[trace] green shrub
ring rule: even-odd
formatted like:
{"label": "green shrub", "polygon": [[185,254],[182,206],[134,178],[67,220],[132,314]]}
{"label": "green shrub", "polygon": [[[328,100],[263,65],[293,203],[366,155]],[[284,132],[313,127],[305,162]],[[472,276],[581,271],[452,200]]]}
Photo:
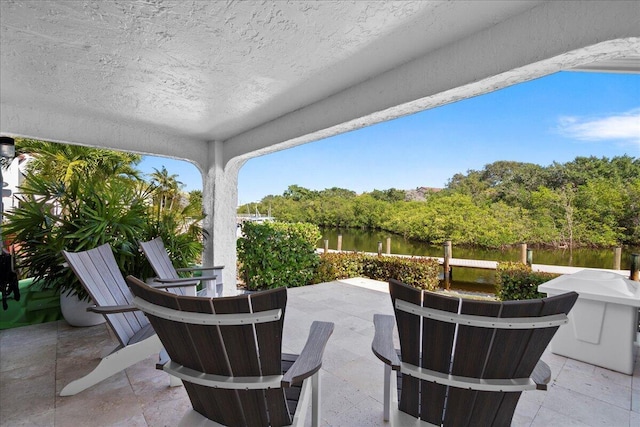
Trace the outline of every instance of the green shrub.
{"label": "green shrub", "polygon": [[362,276],[376,280],[387,281],[392,278],[421,289],[434,290],[438,287],[438,280],[439,266],[437,260],[431,259],[392,257],[382,257],[344,252],[342,253],[331,253],[323,254],[320,258],[320,262],[313,280],[314,284],[339,279]]}
{"label": "green shrub", "polygon": [[313,283],[320,283],[333,281],[338,279],[342,279],[354,277],[363,276],[363,263],[364,255],[353,252],[342,252],[338,253],[334,252],[324,254],[320,256],[319,263],[314,274]]}
{"label": "green shrub", "polygon": [[526,264],[515,262],[499,262],[496,274],[496,295],[501,301],[514,300],[520,300],[542,298],[546,294],[539,293],[537,289],[539,285],[559,276],[555,274],[538,272],[533,272],[530,266]]}
{"label": "green shrub", "polygon": [[293,287],[306,285],[311,283],[319,260],[316,251],[316,244],[321,235],[317,226],[306,223],[293,223],[271,222],[261,223],[245,222],[242,227],[243,236],[239,238],[237,244],[240,275],[249,290],[257,290],[281,287]]}
{"label": "green shrub", "polygon": [[387,281],[390,279],[395,279],[417,288],[427,290],[434,290],[438,288],[439,281],[438,276],[440,268],[437,259],[393,257],[388,257],[366,256],[363,268],[364,275],[375,280]]}

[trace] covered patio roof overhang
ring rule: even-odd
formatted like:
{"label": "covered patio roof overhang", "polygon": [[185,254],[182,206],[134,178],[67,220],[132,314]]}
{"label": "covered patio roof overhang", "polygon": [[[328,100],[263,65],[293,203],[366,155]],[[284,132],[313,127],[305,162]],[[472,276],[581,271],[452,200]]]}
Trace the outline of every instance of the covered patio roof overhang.
{"label": "covered patio roof overhang", "polygon": [[488,92],[565,69],[638,71],[640,54],[640,7],[637,1],[473,1],[321,2],[89,1],[1,1],[0,6],[0,130],[1,134],[136,152],[191,161],[202,171],[206,231],[213,237],[205,242],[204,265],[225,264],[225,293],[235,292],[237,178],[240,167],[250,158]]}

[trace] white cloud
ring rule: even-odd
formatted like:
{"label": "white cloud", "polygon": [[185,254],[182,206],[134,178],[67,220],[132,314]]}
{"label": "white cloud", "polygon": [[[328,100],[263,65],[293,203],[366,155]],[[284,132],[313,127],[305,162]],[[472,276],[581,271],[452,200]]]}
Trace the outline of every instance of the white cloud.
{"label": "white cloud", "polygon": [[559,130],[564,135],[576,139],[586,141],[614,141],[625,144],[640,145],[640,107],[627,112],[612,115],[604,117],[593,118],[571,117],[561,117],[558,121]]}

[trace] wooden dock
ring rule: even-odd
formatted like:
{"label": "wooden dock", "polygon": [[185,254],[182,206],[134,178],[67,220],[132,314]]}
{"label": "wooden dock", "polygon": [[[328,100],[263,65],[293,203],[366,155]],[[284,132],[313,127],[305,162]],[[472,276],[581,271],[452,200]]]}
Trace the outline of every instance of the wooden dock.
{"label": "wooden dock", "polygon": [[[564,266],[537,264],[533,263],[532,266],[533,271],[557,274],[572,274],[585,269],[605,271],[611,272],[624,275],[628,277],[631,271],[627,270],[619,270],[599,268]],[[497,270],[498,261],[450,258],[449,263],[450,267],[460,267],[493,270]],[[444,258],[437,258],[440,265],[444,265]],[[431,257],[423,257],[427,259]]]}
{"label": "wooden dock", "polygon": [[[557,274],[572,274],[585,269],[597,270],[610,272],[623,275],[629,278],[630,270],[619,270],[599,268],[578,267],[550,265],[536,264],[532,264],[533,271]],[[478,260],[454,258],[449,258],[449,267],[476,268],[474,269],[497,270],[498,261],[484,260]],[[417,256],[394,254],[382,254],[382,256],[387,256],[409,258],[432,259],[437,259],[440,265],[444,265],[444,257]],[[378,253],[366,252],[361,252],[366,255],[378,256]],[[328,252],[336,253],[341,251],[333,250],[328,250]],[[324,251],[318,248],[318,252],[322,253]]]}

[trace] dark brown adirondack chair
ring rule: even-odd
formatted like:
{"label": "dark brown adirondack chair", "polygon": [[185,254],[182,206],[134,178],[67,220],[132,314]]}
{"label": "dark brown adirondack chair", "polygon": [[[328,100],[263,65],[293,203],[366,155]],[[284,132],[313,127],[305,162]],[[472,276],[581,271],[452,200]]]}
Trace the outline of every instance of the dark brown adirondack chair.
{"label": "dark brown adirondack chair", "polygon": [[[88,310],[104,315],[120,344],[113,352],[104,358],[94,370],[85,376],[72,382],[63,388],[60,395],[65,396],[73,395],[154,354],[162,351],[162,345],[145,315],[132,305],[133,297],[119,268],[111,248],[107,243],[94,249],[80,252],[61,251],[68,264],[91,297],[96,306]],[[170,385],[178,385],[179,381],[172,381]]]}
{"label": "dark brown adirondack chair", "polygon": [[[559,326],[567,322],[567,315],[579,295],[575,292],[537,300],[494,302],[459,299],[419,290],[392,279],[388,285],[396,316],[374,315],[375,335],[371,350],[385,365],[384,419],[391,421],[391,425],[498,426],[509,426],[522,391],[546,388],[551,375],[550,368],[539,359]],[[401,351],[394,349],[393,340],[394,323],[397,327]],[[397,382],[398,407],[391,405],[393,383]],[[392,369],[398,374],[391,376]]]}
{"label": "dark brown adirondack chair", "polygon": [[130,275],[127,279],[134,296],[134,304],[146,313],[169,354],[170,362],[165,365],[164,370],[182,379],[194,409],[186,414],[180,425],[207,425],[212,421],[218,425],[243,426],[269,426],[304,425],[309,396],[312,390],[313,426],[319,424],[319,371],[326,343],[333,330],[333,323],[313,321],[306,345],[299,356],[281,353],[284,317],[287,298],[286,287],[245,295],[218,298],[179,296],[156,290]]}
{"label": "dark brown adirondack chair", "polygon": [[[206,285],[199,294],[203,296],[222,296],[222,272],[223,266],[182,268],[176,269],[173,265],[167,251],[161,238],[158,237],[146,242],[139,242],[140,247],[149,262],[157,277],[153,280],[168,286],[180,285],[176,293],[187,295],[196,295],[195,286],[200,282]],[[197,271],[212,271],[211,275],[188,278],[179,277],[179,272],[188,272],[193,273]],[[185,284],[190,284],[194,287],[190,289],[184,287]]]}

